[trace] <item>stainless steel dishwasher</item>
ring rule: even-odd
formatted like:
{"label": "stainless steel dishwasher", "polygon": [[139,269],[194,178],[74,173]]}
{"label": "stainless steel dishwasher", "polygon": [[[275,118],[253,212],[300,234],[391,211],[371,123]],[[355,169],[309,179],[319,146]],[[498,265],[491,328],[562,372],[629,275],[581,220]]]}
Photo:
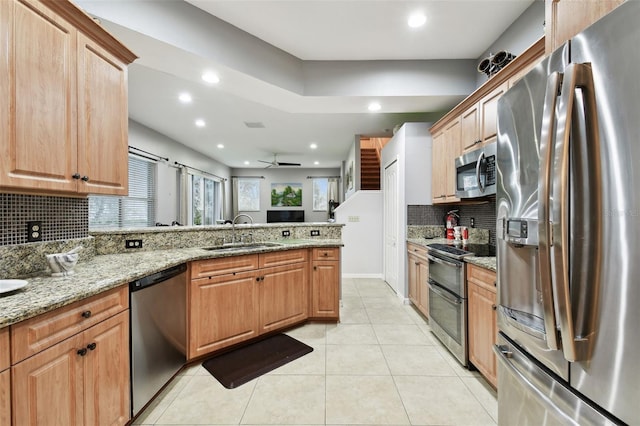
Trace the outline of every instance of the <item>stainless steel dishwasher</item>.
{"label": "stainless steel dishwasher", "polygon": [[131,386],[132,416],[136,416],[163,386],[175,375],[186,362],[186,264],[178,266],[156,273],[130,283],[131,365]]}

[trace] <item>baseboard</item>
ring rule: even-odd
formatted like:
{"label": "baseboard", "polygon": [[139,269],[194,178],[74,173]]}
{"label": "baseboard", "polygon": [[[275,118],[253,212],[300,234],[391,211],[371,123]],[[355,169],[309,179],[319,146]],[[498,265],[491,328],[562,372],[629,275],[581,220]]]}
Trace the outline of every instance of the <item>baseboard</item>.
{"label": "baseboard", "polygon": [[378,274],[348,274],[343,273],[342,276],[344,278],[363,278],[380,279],[384,280],[384,277],[382,273]]}

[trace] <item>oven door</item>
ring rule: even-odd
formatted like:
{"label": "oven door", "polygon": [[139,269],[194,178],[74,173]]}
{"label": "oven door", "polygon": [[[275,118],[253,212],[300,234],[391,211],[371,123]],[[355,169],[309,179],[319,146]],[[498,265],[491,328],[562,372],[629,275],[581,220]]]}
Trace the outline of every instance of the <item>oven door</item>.
{"label": "oven door", "polygon": [[440,286],[445,288],[451,292],[464,298],[466,298],[466,290],[464,276],[464,262],[453,260],[446,260],[431,254],[427,255],[429,262],[429,279],[432,280]]}
{"label": "oven door", "polygon": [[429,309],[430,327],[434,333],[439,339],[459,361],[465,367],[468,359],[466,340],[467,340],[466,331],[466,300],[455,295],[440,286],[431,279],[429,281]]}

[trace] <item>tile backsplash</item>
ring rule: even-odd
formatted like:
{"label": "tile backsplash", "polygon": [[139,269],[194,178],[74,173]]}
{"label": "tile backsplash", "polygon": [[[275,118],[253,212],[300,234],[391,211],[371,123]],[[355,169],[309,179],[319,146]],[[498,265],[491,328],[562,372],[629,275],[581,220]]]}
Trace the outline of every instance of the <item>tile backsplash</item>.
{"label": "tile backsplash", "polygon": [[496,205],[495,198],[491,198],[487,202],[479,204],[453,205],[444,206],[436,205],[409,205],[407,211],[408,225],[435,225],[444,226],[444,217],[448,211],[457,209],[460,216],[460,225],[470,227],[472,217],[475,221],[475,228],[489,229],[489,243],[495,246],[496,242],[495,234],[496,226]]}
{"label": "tile backsplash", "polygon": [[0,246],[22,244],[27,243],[27,221],[40,221],[42,225],[42,241],[52,241],[82,238],[88,237],[88,198],[78,198],[18,194],[0,193]]}

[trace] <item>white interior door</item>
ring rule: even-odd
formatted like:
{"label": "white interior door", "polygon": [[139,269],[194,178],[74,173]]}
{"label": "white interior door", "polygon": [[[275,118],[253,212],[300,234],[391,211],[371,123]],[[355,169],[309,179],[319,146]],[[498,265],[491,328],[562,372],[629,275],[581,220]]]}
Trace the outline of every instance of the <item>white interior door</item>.
{"label": "white interior door", "polygon": [[385,246],[384,255],[384,262],[385,266],[384,271],[385,281],[395,290],[397,294],[402,294],[399,288],[398,275],[398,232],[398,221],[398,198],[399,189],[398,168],[398,162],[396,160],[385,168],[384,175],[384,242]]}

